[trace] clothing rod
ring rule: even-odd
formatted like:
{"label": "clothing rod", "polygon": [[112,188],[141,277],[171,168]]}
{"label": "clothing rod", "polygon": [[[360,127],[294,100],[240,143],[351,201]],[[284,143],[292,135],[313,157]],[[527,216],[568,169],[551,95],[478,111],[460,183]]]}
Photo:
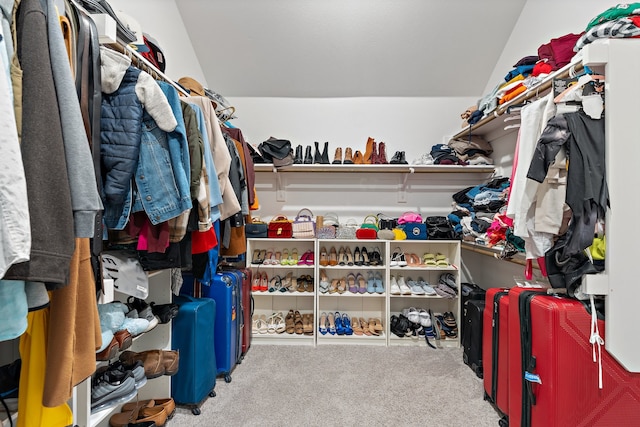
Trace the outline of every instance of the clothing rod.
{"label": "clothing rod", "polygon": [[149,61],[128,45],[123,45],[119,43],[115,44],[108,44],[107,46],[131,58],[137,67],[143,69],[155,78],[167,82],[173,86],[182,94],[189,97],[189,92],[188,92],[156,67]]}

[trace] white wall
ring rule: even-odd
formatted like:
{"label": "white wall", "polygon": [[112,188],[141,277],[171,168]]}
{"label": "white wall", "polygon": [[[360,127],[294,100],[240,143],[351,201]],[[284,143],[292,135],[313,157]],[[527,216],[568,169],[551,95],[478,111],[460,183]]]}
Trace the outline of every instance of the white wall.
{"label": "white wall", "polygon": [[187,76],[193,77],[204,85],[208,87],[205,77],[180,14],[174,0],[108,0],[108,2],[115,11],[123,11],[139,22],[143,31],[156,39],[166,56],[166,66],[165,75],[177,81],[180,77]]}
{"label": "white wall", "polygon": [[520,58],[530,55],[537,55],[538,47],[549,42],[552,38],[556,38],[569,33],[579,34],[585,29],[589,21],[597,15],[616,3],[599,0],[528,0],[501,55],[487,84],[483,93],[487,93],[503,80],[505,75]]}
{"label": "white wall", "polygon": [[230,98],[231,103],[236,107],[238,119],[233,120],[232,124],[241,128],[246,139],[256,145],[272,136],[291,140],[293,145],[313,145],[314,141],[329,141],[329,158],[333,161],[335,148],[340,147],[364,151],[367,137],[386,143],[388,160],[397,151],[405,151],[408,162],[424,153],[429,152],[433,144],[442,143],[445,135],[449,135],[460,129],[461,120],[459,115],[476,100],[472,98],[400,98],[396,97],[382,98],[375,97],[357,98],[247,98]]}

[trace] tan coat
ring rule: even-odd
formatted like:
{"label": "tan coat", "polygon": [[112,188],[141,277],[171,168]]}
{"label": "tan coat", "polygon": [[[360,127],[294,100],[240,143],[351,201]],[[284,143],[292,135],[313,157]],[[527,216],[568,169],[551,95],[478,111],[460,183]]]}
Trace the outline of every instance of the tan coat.
{"label": "tan coat", "polygon": [[91,262],[90,242],[88,238],[77,238],[76,247],[71,263],[70,281],[68,285],[51,292],[50,315],[48,338],[43,405],[49,407],[61,405],[71,398],[72,388],[94,373],[96,368],[95,352],[101,345],[101,334],[96,295],[96,290]]}

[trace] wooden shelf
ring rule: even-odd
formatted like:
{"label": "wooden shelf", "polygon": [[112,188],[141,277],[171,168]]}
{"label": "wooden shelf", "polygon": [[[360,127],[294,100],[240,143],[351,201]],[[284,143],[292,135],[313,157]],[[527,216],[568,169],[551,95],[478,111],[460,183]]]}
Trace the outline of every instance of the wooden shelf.
{"label": "wooden shelf", "polygon": [[297,164],[279,168],[275,168],[272,164],[255,164],[254,167],[255,172],[300,172],[349,173],[359,172],[378,173],[493,173],[495,169],[493,165],[469,165],[465,166],[453,165],[398,165],[394,164],[380,165],[374,165],[314,164]]}
{"label": "wooden shelf", "polygon": [[[476,135],[486,135],[495,131],[499,128],[507,125],[500,120],[494,120],[509,111],[511,107],[518,105],[529,99],[545,95],[552,85],[553,79],[558,78],[564,78],[568,77],[572,69],[576,72],[580,71],[583,67],[581,62],[573,62],[550,74],[546,77],[537,85],[527,90],[511,100],[499,106],[472,126],[464,128],[451,137],[454,139],[467,137],[470,133]],[[504,134],[517,131],[517,129],[504,130]]]}
{"label": "wooden shelf", "polygon": [[[490,247],[477,244],[472,242],[462,241],[461,244],[461,249],[472,251],[484,255],[489,256],[501,261],[505,261],[514,263],[522,265],[526,265],[526,259],[524,253],[517,253],[513,258],[504,259],[496,258],[501,253],[502,247]],[[536,266],[534,262],[534,268],[539,268]]]}

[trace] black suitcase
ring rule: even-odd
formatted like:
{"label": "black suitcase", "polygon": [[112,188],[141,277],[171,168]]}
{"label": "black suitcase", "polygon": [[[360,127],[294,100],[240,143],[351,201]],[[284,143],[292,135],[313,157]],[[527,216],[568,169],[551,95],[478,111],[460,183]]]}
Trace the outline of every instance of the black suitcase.
{"label": "black suitcase", "polygon": [[483,312],[485,305],[485,300],[470,300],[465,303],[463,311],[464,315],[462,338],[463,352],[463,362],[472,369],[478,378],[483,378],[482,346],[483,336]]}

